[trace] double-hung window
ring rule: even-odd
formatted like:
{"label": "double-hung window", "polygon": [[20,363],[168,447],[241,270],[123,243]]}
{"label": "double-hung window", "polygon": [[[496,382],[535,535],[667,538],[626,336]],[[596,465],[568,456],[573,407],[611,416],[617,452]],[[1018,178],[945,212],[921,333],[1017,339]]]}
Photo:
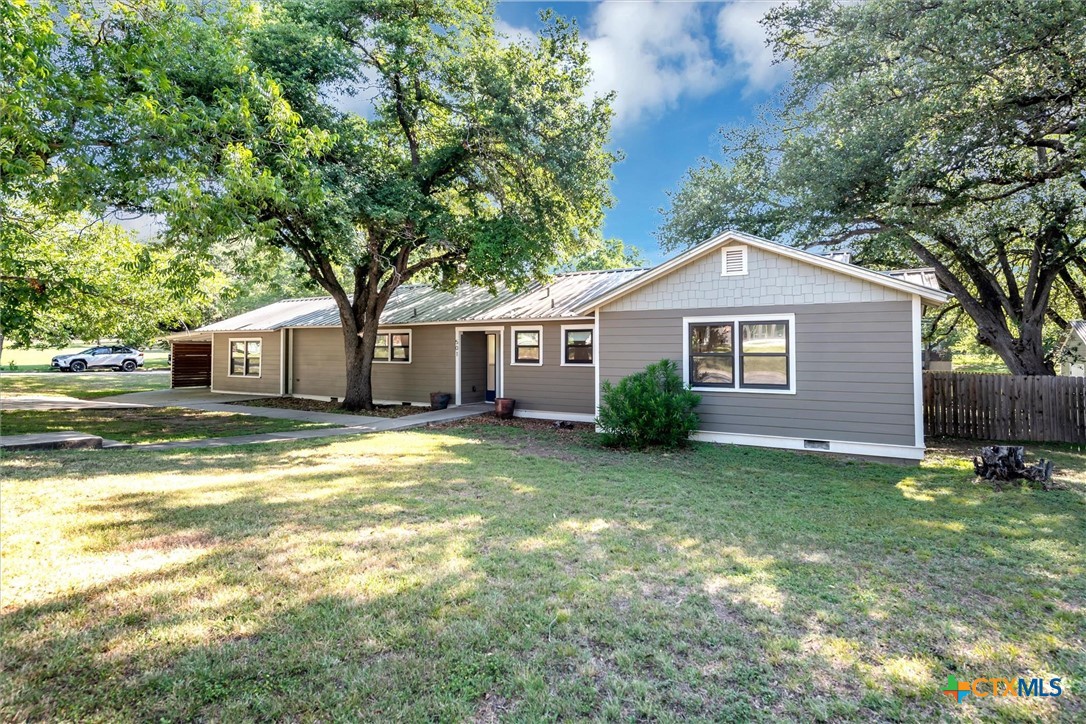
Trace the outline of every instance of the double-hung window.
{"label": "double-hung window", "polygon": [[562,365],[591,365],[593,361],[593,328],[585,328],[563,327],[563,352]]}
{"label": "double-hung window", "polygon": [[374,357],[374,362],[409,363],[411,359],[411,333],[407,331],[399,331],[395,332],[383,332],[377,334]]}
{"label": "double-hung window", "polygon": [[229,376],[238,377],[260,377],[261,363],[261,340],[230,340]]}
{"label": "double-hung window", "polygon": [[530,328],[516,328],[512,330],[513,335],[512,364],[517,365],[542,365],[542,330],[539,326]]}
{"label": "double-hung window", "polygon": [[701,318],[689,318],[685,320],[686,334],[686,377],[691,387],[708,391],[795,392],[794,367],[794,314],[769,317]]}

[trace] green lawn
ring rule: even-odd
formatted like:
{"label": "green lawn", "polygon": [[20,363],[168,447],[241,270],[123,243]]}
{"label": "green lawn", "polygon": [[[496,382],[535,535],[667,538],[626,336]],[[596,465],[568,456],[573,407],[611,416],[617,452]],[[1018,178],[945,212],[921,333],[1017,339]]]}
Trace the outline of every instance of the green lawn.
{"label": "green lawn", "polygon": [[104,371],[78,374],[57,372],[37,374],[0,373],[0,396],[9,397],[36,395],[70,396],[82,399],[92,399],[134,392],[168,389],[170,385],[169,374],[136,372],[129,373]]}
{"label": "green lawn", "polygon": [[130,409],[53,410],[47,411],[0,411],[0,433],[7,435],[72,430],[96,435],[121,442],[148,443],[173,441],[330,427],[325,424],[266,418],[240,414],[209,412],[179,408],[135,408]]}
{"label": "green lawn", "polygon": [[[677,454],[625,454],[596,449],[591,434],[473,424],[445,429],[384,434],[332,441],[171,452],[61,452],[2,458],[3,674],[0,678],[0,718],[83,720],[482,720],[635,719],[782,720],[1079,720],[1086,716],[1086,451],[1052,451],[1065,490],[998,492],[973,483],[970,465],[958,456],[936,457],[918,469],[703,444]],[[939,693],[951,673],[959,677],[1061,677],[1064,695],[1059,699],[971,697],[959,705]]]}
{"label": "green lawn", "polygon": [[1005,374],[1009,374],[1009,370],[1003,360],[994,354],[974,354],[954,353],[953,364],[954,371],[961,372]]}
{"label": "green lawn", "polygon": [[[7,371],[49,371],[52,357],[61,354],[70,354],[82,351],[95,345],[91,343],[62,348],[38,349],[16,349],[6,345],[0,358],[0,367]],[[144,369],[169,369],[168,357],[169,352],[165,349],[144,349]],[[13,363],[17,366],[14,370],[9,366]]]}

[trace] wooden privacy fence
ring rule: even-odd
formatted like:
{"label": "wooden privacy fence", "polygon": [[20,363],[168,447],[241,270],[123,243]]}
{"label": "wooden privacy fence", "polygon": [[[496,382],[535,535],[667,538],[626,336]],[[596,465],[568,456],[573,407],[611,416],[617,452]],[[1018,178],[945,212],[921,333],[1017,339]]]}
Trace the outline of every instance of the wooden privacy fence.
{"label": "wooden privacy fence", "polygon": [[924,403],[925,433],[929,436],[946,436],[993,441],[1022,441],[1086,443],[1086,377],[1024,376],[951,372],[924,372]]}

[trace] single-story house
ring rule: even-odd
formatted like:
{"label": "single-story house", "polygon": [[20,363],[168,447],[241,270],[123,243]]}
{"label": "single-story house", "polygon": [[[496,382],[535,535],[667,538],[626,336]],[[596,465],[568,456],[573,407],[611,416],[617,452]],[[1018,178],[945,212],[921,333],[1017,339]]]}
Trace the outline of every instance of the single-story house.
{"label": "single-story house", "polygon": [[[410,283],[398,289],[382,315],[373,380],[376,402],[428,404],[430,392],[450,392],[456,405],[515,397],[517,416],[592,422],[599,407],[601,383],[616,381],[666,357],[678,362],[690,387],[701,394],[699,440],[911,460],[921,460],[924,451],[921,364],[921,310],[926,305],[941,305],[949,296],[935,287],[736,232],[725,232],[653,268],[558,274],[552,282],[520,291],[462,288],[450,293]],[[330,297],[286,300],[172,338],[175,364],[200,357],[212,391],[280,395],[327,400],[342,398],[345,392],[344,345],[336,307]]]}
{"label": "single-story house", "polygon": [[1059,367],[1057,371],[1061,376],[1080,377],[1086,377],[1086,320],[1074,320],[1070,322],[1056,356],[1056,362]]}

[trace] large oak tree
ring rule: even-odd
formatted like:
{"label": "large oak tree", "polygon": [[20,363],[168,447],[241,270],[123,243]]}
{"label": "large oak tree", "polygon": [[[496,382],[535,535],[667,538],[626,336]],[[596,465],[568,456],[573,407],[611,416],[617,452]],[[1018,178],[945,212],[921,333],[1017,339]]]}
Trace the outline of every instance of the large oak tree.
{"label": "large oak tree", "polygon": [[978,341],[994,350],[1015,374],[1052,374],[1052,364],[1041,340],[1045,318],[1061,321],[1052,295],[1071,300],[1085,314],[1086,187],[1086,14],[1077,0],[870,0],[861,3],[803,0],[769,13],[767,26],[778,57],[793,64],[793,82],[780,106],[761,125],[725,134],[725,161],[706,160],[690,171],[667,212],[659,235],[664,247],[681,247],[733,226],[811,246],[850,246],[860,262],[879,266],[921,265],[934,267],[937,277],[976,324]]}
{"label": "large oak tree", "polygon": [[596,246],[614,157],[606,148],[611,116],[608,98],[585,99],[590,76],[585,49],[573,25],[551,16],[535,40],[515,42],[495,34],[493,4],[474,0],[289,1],[240,5],[171,2],[118,6],[105,15],[94,15],[92,5],[73,32],[71,61],[107,79],[94,92],[112,93],[117,100],[110,112],[93,118],[71,116],[69,151],[56,159],[65,169],[57,194],[89,194],[110,206],[164,215],[169,239],[182,244],[253,240],[287,249],[301,259],[313,280],[336,301],[343,330],[348,382],[343,406],[353,409],[372,407],[371,368],[380,314],[397,288],[417,275],[449,289],[461,282],[515,285],[543,275],[563,259]]}

